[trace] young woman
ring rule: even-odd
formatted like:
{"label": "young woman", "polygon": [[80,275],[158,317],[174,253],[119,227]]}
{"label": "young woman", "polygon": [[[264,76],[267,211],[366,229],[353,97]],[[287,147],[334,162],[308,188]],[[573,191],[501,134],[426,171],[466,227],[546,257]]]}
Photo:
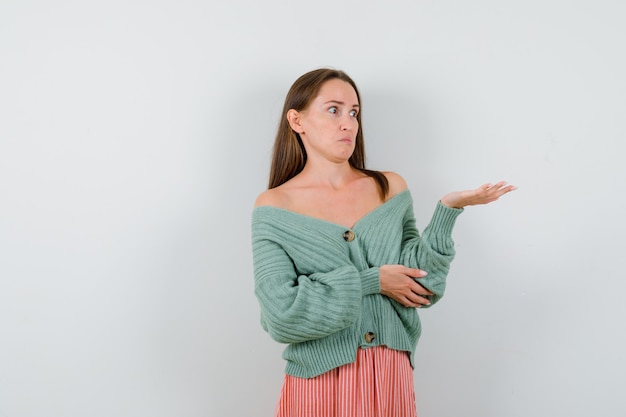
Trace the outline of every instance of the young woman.
{"label": "young woman", "polygon": [[434,304],[442,297],[454,249],[451,234],[455,220],[465,206],[490,203],[516,188],[503,182],[483,185],[479,189],[448,193],[437,204],[431,221],[421,236],[416,229],[411,196],[404,178],[392,172],[366,170],[360,107],[361,101],[355,82],[343,72],[330,69],[318,69],[302,75],[288,91],[275,143],[268,190],[259,195],[253,212],[252,235],[256,295],[260,303],[262,326],[277,342],[288,344],[282,357],[287,361],[285,378],[276,414],[281,417],[416,416],[412,370],[414,353],[421,329],[416,309]]}

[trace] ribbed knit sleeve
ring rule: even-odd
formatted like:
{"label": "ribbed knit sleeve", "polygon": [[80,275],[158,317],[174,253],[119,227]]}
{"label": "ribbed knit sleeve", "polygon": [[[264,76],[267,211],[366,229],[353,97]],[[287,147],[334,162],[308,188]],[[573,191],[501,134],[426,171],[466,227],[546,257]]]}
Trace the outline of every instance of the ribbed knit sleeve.
{"label": "ribbed knit sleeve", "polygon": [[[269,210],[255,210],[252,225],[252,245],[255,280],[255,292],[261,308],[261,324],[274,340],[283,343],[295,343],[319,339],[349,327],[360,317],[362,296],[379,291],[378,268],[369,268],[361,272],[350,262],[340,233],[324,242],[325,234],[314,228],[308,228],[298,224],[283,223],[275,216],[278,211],[272,211],[273,217],[268,214]],[[299,266],[311,263],[311,271],[299,271],[289,253],[298,260]]]}
{"label": "ribbed knit sleeve", "polygon": [[431,307],[443,296],[446,285],[446,279],[450,266],[455,254],[454,242],[451,236],[453,227],[457,217],[464,210],[446,207],[439,202],[428,226],[424,229],[424,233],[421,237],[416,227],[412,208],[406,211],[403,229],[403,239],[400,263],[409,267],[422,269],[429,274],[425,277],[416,281],[435,294],[429,297]]}

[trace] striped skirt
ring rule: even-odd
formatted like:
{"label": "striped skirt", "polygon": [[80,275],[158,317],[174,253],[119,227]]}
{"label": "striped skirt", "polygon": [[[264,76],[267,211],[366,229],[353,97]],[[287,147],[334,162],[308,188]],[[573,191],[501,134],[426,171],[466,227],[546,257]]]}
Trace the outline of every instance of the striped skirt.
{"label": "striped skirt", "polygon": [[407,352],[393,350],[383,346],[358,349],[356,362],[342,366],[310,379],[286,375],[276,413],[277,417],[417,417],[412,370]]}

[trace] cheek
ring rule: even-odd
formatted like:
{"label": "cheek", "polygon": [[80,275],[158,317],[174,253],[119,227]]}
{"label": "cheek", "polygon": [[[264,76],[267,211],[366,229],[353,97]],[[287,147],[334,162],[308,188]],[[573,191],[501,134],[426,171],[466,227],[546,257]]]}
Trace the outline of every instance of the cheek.
{"label": "cheek", "polygon": [[315,128],[319,131],[328,131],[332,130],[336,128],[336,124],[334,121],[330,120],[323,120],[315,124]]}

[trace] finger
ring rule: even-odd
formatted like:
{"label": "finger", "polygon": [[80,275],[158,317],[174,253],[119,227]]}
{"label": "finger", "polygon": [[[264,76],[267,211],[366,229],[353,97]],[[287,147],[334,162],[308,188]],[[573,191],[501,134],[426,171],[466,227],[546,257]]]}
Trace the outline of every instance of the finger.
{"label": "finger", "polygon": [[419,308],[423,306],[427,306],[431,304],[430,300],[424,296],[419,295],[414,293],[410,293],[412,294],[405,295],[400,302],[407,307]]}
{"label": "finger", "polygon": [[503,188],[504,193],[508,193],[508,192],[516,190],[518,188],[514,185],[508,185],[508,186]]}
{"label": "finger", "polygon": [[416,294],[420,296],[430,296],[435,294],[415,280],[414,282],[416,284],[411,286],[411,291]]}
{"label": "finger", "polygon": [[490,188],[497,190],[498,190],[503,187],[507,184],[506,181],[499,181],[491,187]]}
{"label": "finger", "polygon": [[500,182],[496,184],[493,188],[495,190],[501,195],[514,190],[518,188],[517,187],[511,184],[509,184],[505,181],[500,181]]}
{"label": "finger", "polygon": [[428,299],[421,297],[419,297],[417,301],[414,303],[413,307],[417,308],[421,308],[425,306],[429,306],[431,303]]}
{"label": "finger", "polygon": [[419,296],[415,294],[411,294],[411,295],[405,297],[404,302],[401,303],[407,307],[420,308],[424,306],[427,306],[431,303],[427,298]]}
{"label": "finger", "polygon": [[485,190],[484,194],[484,198],[489,201],[494,201],[503,195],[514,189],[516,187],[509,185],[505,181],[501,181],[491,186]]}
{"label": "finger", "polygon": [[412,278],[421,278],[426,276],[428,272],[419,269],[413,268],[409,268],[407,267],[404,272],[406,275]]}
{"label": "finger", "polygon": [[496,200],[497,199],[507,193],[512,191],[516,189],[517,188],[513,185],[508,185],[502,187],[495,192],[493,196]]}
{"label": "finger", "polygon": [[428,298],[423,297],[419,297],[418,301],[416,302],[422,306],[427,306],[431,304],[431,302]]}
{"label": "finger", "polygon": [[415,308],[419,305],[412,301],[407,297],[398,295],[400,296],[398,296],[393,298],[394,300],[398,302],[405,307],[410,308]]}

